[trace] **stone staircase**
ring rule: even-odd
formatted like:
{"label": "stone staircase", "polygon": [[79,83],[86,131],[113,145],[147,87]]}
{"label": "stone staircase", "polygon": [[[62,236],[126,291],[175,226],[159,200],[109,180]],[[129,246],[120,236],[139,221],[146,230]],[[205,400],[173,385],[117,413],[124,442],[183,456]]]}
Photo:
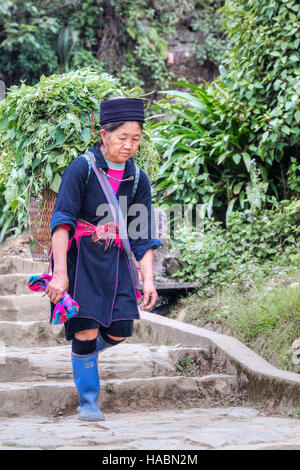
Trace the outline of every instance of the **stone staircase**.
{"label": "stone staircase", "polygon": [[[105,351],[99,355],[99,371],[101,386],[99,404],[106,417],[106,422],[88,423],[79,421],[76,409],[78,405],[77,393],[72,376],[70,343],[65,341],[63,325],[49,326],[49,298],[40,293],[31,293],[27,286],[28,277],[32,274],[44,272],[45,265],[14,257],[7,257],[0,265],[0,449],[13,448],[41,448],[45,449],[84,448],[137,449],[182,449],[215,448],[211,443],[191,437],[189,433],[199,427],[199,416],[209,410],[223,409],[223,416],[232,412],[232,406],[243,404],[243,398],[239,391],[236,375],[228,372],[223,364],[213,360],[211,352],[203,348],[180,345],[136,343],[134,337],[126,342]],[[252,417],[260,413],[252,409]],[[164,422],[169,430],[163,431]]]}
{"label": "stone staircase", "polygon": [[[5,355],[0,364],[0,416],[21,416],[25,414],[45,416],[69,415],[76,412],[77,402],[77,393],[72,376],[70,344],[64,338],[64,327],[49,325],[49,299],[41,293],[31,293],[27,286],[27,282],[30,275],[38,272],[33,262],[25,264],[26,273],[13,272],[18,269],[12,256],[1,266],[0,283],[0,343],[5,346]],[[233,375],[207,373],[202,376],[195,374],[189,377],[186,362],[199,366],[208,361],[208,351],[200,348],[187,348],[176,346],[123,343],[102,353],[99,357],[99,372],[101,379],[101,393],[100,404],[104,412],[124,412],[142,410],[157,409],[180,406],[184,407],[199,406],[216,399],[220,400],[235,393],[236,379]]]}

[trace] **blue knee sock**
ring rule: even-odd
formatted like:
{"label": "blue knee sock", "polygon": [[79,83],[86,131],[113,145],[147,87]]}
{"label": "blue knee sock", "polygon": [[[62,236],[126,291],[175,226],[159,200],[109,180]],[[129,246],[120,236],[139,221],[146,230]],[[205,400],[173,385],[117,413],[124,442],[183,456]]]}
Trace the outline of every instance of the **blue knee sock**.
{"label": "blue knee sock", "polygon": [[92,339],[94,340],[81,341],[75,337],[72,341],[72,351],[74,354],[81,355],[88,355],[95,352],[96,348],[97,338]]}

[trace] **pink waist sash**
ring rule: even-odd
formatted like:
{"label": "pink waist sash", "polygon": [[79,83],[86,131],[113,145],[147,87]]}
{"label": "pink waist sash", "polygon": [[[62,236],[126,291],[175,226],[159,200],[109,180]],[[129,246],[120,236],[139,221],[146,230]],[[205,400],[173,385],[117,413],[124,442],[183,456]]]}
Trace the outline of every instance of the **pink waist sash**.
{"label": "pink waist sash", "polygon": [[[78,219],[75,233],[72,239],[69,240],[68,249],[69,251],[73,238],[74,238],[78,248],[79,239],[83,236],[92,236],[92,241],[96,243],[105,244],[104,251],[113,244],[123,249],[123,244],[118,232],[118,228],[117,224],[113,221],[108,223],[104,225],[94,225],[82,219]],[[66,225],[62,227],[67,228]],[[100,243],[102,239],[103,243]]]}

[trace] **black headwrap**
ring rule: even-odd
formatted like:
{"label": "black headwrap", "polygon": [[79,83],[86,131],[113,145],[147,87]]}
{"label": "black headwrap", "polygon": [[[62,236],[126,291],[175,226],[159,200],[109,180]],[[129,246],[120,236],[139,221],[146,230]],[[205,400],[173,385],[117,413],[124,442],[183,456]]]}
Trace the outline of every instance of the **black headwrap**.
{"label": "black headwrap", "polygon": [[107,100],[102,101],[100,107],[100,125],[102,125],[110,122],[123,121],[145,121],[144,112],[144,106],[143,101],[139,99],[122,98],[113,99]]}

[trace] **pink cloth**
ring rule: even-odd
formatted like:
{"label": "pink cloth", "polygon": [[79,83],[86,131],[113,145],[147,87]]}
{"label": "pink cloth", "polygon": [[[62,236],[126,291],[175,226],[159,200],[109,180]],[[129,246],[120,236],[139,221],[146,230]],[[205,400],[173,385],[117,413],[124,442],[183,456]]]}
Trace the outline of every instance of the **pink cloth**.
{"label": "pink cloth", "polygon": [[[118,179],[123,179],[124,169],[120,170],[117,170],[109,168],[108,170],[108,174]],[[110,178],[109,179],[110,183],[115,193],[116,194],[118,190],[120,183],[119,181],[116,181]],[[71,228],[69,224],[62,224],[58,226],[69,231],[71,230]]]}
{"label": "pink cloth", "polygon": [[59,225],[59,227],[63,228],[69,231],[70,231],[71,228],[69,224],[63,224]]}
{"label": "pink cloth", "polygon": [[[124,169],[120,170],[117,170],[109,168],[108,173],[111,176],[118,179],[123,179]],[[110,183],[115,193],[117,193],[118,187],[119,189],[120,182],[118,181],[112,180],[114,179],[109,178]]]}

